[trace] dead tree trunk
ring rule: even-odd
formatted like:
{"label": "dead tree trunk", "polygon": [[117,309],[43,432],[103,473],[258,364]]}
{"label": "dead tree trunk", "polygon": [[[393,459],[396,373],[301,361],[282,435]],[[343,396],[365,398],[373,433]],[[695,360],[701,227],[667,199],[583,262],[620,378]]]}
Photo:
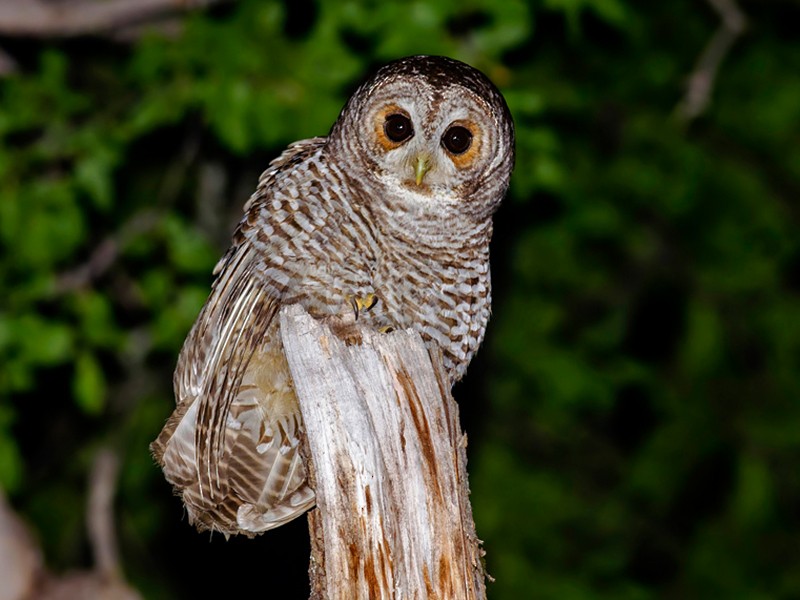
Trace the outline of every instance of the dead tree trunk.
{"label": "dead tree trunk", "polygon": [[444,375],[440,356],[431,356],[417,333],[410,331],[381,334],[360,329],[360,342],[347,344],[296,305],[280,312],[282,339],[305,423],[307,460],[311,485],[316,492],[317,506],[309,515],[312,543],[310,574],[312,598],[327,599],[485,599],[483,554],[473,523],[466,469],[466,436],[461,433],[457,408]]}

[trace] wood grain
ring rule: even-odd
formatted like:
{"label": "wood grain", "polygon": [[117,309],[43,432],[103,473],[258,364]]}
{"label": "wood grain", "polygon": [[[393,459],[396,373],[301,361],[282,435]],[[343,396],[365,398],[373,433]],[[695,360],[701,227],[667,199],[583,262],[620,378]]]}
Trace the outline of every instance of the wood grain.
{"label": "wood grain", "polygon": [[466,470],[466,441],[458,421],[458,408],[450,394],[439,356],[431,356],[419,335],[409,330],[383,334],[361,328],[359,343],[347,343],[295,305],[280,312],[282,340],[305,423],[308,468],[318,507],[309,518],[312,536],[311,585],[312,597],[327,600],[361,598],[423,598],[460,599],[485,598],[483,552],[474,531]]}

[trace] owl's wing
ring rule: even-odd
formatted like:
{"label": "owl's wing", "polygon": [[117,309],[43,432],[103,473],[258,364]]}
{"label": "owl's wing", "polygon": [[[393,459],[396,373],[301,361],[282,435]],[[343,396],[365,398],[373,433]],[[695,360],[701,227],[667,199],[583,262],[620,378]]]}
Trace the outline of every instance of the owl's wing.
{"label": "owl's wing", "polygon": [[[184,501],[191,521],[201,529],[250,535],[276,527],[302,514],[314,504],[313,492],[308,488],[298,444],[301,419],[281,345],[276,314],[280,302],[258,276],[259,257],[242,232],[251,225],[246,216],[240,225],[231,248],[214,271],[219,274],[208,299],[183,346],[174,377],[177,407],[152,446],[153,454]],[[293,145],[262,175],[258,190],[246,207],[268,194],[278,172],[320,145],[322,140],[316,138]]]}
{"label": "owl's wing", "polygon": [[326,137],[315,137],[291,143],[278,157],[271,161],[268,167],[260,176],[257,190],[246,203],[243,208],[243,212],[247,214],[255,202],[263,199],[273,185],[278,174],[305,160],[308,155],[316,151],[328,141]]}

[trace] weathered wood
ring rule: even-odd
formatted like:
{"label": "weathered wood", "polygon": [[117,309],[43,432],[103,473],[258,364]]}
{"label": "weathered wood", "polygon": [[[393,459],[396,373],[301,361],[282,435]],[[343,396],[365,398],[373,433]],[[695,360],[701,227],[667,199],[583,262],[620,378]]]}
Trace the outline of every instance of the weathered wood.
{"label": "weathered wood", "polygon": [[418,334],[409,330],[383,334],[360,329],[360,342],[347,344],[297,306],[284,308],[280,313],[282,339],[304,419],[310,479],[317,496],[317,507],[309,517],[312,542],[311,581],[312,599],[398,598],[485,599],[483,553],[473,523],[466,470],[466,438],[460,430],[458,411],[444,376],[440,357],[430,355]]}

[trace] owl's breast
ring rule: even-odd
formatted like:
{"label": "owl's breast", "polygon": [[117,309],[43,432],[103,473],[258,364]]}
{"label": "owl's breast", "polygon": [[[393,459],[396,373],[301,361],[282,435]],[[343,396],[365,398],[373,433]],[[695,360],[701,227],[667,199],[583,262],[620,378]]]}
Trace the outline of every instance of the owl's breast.
{"label": "owl's breast", "polygon": [[445,365],[454,381],[460,379],[483,338],[490,311],[490,281],[488,252],[461,250],[456,255],[433,252],[421,246],[383,254],[376,263],[373,282],[378,298],[384,302],[380,316],[400,328],[413,328],[420,332],[426,342],[438,345],[443,354]]}
{"label": "owl's breast", "polygon": [[304,167],[303,179],[295,172],[252,206],[243,234],[259,253],[258,273],[263,286],[283,304],[299,303],[315,317],[339,314],[355,300],[362,300],[373,294],[377,301],[358,318],[373,328],[415,328],[429,344],[438,344],[453,382],[461,377],[483,338],[489,315],[490,290],[487,235],[483,229],[464,236],[452,231],[443,235],[438,222],[421,223],[419,218],[397,211],[385,214],[374,212],[375,202],[354,200],[354,191],[339,183],[336,168],[327,169],[327,181],[319,180],[322,170],[311,163]]}

